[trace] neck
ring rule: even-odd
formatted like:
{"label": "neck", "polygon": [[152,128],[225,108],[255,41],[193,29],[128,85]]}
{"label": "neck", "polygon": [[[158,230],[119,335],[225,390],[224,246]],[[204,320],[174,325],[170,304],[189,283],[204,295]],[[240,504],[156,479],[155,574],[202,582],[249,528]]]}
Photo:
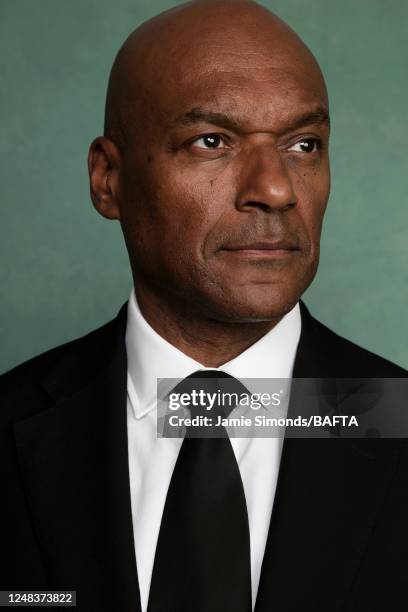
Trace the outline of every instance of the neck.
{"label": "neck", "polygon": [[169,304],[164,298],[160,299],[138,287],[136,294],[139,307],[143,316],[149,325],[163,338],[185,354],[206,367],[219,367],[236,357],[261,338],[277,324],[282,317],[273,320],[250,322],[227,322],[214,319],[201,317],[181,305]]}

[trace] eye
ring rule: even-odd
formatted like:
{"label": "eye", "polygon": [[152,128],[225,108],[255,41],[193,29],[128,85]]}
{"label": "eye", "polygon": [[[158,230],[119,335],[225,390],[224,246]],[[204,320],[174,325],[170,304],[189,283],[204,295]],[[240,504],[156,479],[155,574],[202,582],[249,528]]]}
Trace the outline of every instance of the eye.
{"label": "eye", "polygon": [[221,136],[217,134],[207,134],[195,140],[190,144],[193,144],[199,148],[208,149],[214,149],[223,148],[219,146],[224,144]]}
{"label": "eye", "polygon": [[321,143],[319,139],[313,138],[305,138],[292,145],[288,150],[293,151],[304,153],[313,153],[321,149]]}

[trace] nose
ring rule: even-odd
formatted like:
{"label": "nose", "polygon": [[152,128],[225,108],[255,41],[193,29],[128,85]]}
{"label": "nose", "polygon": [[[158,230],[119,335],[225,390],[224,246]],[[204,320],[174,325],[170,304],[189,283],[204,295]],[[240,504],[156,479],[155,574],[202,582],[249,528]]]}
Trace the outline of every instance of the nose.
{"label": "nose", "polygon": [[278,210],[287,209],[296,205],[297,199],[291,177],[279,151],[273,146],[263,146],[252,150],[242,162],[238,184],[238,191],[236,199],[236,208],[241,211],[248,212],[255,209],[267,212]]}

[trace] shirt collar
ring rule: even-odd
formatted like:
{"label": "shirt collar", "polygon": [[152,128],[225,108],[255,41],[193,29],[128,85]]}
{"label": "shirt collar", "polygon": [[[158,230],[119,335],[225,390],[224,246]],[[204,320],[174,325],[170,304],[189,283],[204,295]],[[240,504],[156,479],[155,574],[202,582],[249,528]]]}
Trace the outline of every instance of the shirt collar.
{"label": "shirt collar", "polygon": [[133,288],[128,304],[126,335],[125,337],[128,365],[127,387],[129,399],[136,419],[141,418],[156,407],[157,393],[157,379],[163,378],[182,379],[198,370],[218,369],[240,379],[263,378],[291,378],[301,327],[301,320],[299,304],[286,314],[276,326],[255,343],[236,357],[218,368],[207,368],[182,352],[159,335],[145,320],[138,305]]}

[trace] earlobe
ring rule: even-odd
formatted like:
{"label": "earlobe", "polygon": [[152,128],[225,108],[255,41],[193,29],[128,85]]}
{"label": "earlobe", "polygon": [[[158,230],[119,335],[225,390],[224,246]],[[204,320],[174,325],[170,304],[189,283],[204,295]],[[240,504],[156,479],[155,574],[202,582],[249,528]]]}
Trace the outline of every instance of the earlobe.
{"label": "earlobe", "polygon": [[91,198],[95,208],[104,218],[120,220],[120,212],[118,198],[119,194],[118,169],[120,158],[116,145],[111,141],[104,137],[97,137],[91,144],[88,157],[88,169],[89,173]]}

